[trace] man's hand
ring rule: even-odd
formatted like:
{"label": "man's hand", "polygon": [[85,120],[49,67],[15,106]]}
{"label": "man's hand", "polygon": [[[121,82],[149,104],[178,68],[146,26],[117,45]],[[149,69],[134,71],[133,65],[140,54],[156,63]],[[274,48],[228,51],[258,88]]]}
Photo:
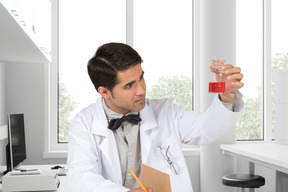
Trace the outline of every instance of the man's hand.
{"label": "man's hand", "polygon": [[[221,66],[221,70],[224,72],[221,77],[222,81],[225,81],[225,92],[221,94],[219,94],[222,101],[228,103],[232,102],[234,100],[235,96],[233,93],[235,91],[243,87],[244,85],[244,83],[240,81],[243,79],[243,75],[241,72],[241,68],[239,67],[235,67],[229,64],[227,65],[225,65]],[[211,67],[210,68],[211,70]]]}
{"label": "man's hand", "polygon": [[[127,192],[145,192],[142,188],[136,188],[138,189],[134,189]],[[149,192],[153,192],[153,190],[151,188],[147,187],[145,187],[146,191]]]}

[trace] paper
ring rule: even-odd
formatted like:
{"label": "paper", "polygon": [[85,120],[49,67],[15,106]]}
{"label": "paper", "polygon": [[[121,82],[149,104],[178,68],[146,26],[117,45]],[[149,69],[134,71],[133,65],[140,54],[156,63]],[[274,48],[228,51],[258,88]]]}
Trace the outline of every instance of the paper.
{"label": "paper", "polygon": [[169,174],[164,173],[151,167],[144,164],[141,164],[141,180],[142,184],[146,187],[149,187],[153,189],[153,192],[171,192],[170,178]]}

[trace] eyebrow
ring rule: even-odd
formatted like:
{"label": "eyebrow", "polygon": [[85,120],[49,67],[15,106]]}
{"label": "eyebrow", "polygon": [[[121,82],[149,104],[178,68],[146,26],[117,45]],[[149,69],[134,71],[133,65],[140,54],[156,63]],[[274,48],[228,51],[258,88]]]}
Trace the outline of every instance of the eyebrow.
{"label": "eyebrow", "polygon": [[142,71],[142,73],[139,79],[139,80],[143,79],[144,75],[144,71]]}
{"label": "eyebrow", "polygon": [[[125,87],[129,86],[136,82],[136,80],[132,80],[134,81],[129,82],[123,86]],[[142,71],[142,73],[139,78],[139,80],[143,79],[144,75],[144,71]]]}

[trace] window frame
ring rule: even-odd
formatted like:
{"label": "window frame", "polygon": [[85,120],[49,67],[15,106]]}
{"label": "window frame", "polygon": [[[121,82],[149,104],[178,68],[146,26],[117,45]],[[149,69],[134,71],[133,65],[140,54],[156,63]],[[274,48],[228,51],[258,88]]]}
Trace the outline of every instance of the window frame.
{"label": "window frame", "polygon": [[45,71],[45,83],[47,92],[45,100],[47,104],[45,112],[45,117],[44,146],[43,159],[56,158],[67,158],[67,144],[62,143],[58,143],[58,72],[59,54],[58,49],[59,51],[59,16],[58,12],[59,8],[59,0],[51,0],[51,10],[52,14],[51,23],[51,40],[52,38],[51,47],[51,64],[47,66],[47,68]]}
{"label": "window frame", "polygon": [[271,142],[272,140],[272,118],[271,120],[272,114],[271,110],[272,106],[272,97],[271,74],[272,70],[271,63],[272,56],[271,55],[271,18],[272,16],[271,11],[271,0],[263,0],[263,119],[264,141],[267,142]]}

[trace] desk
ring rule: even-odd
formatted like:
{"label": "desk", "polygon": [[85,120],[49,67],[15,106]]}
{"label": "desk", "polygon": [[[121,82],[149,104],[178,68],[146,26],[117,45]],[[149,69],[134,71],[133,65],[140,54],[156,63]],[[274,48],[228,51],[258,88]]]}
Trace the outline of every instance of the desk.
{"label": "desk", "polygon": [[[51,166],[52,167],[56,165],[23,165],[18,168],[27,169],[37,169],[43,171],[47,170],[51,170]],[[59,176],[60,180],[60,185],[57,191],[58,192],[68,192],[69,190],[68,191],[67,177],[65,176]],[[0,192],[2,192],[2,184],[0,184]],[[63,166],[62,164],[61,166]],[[47,192],[46,190],[45,192]]]}
{"label": "desk", "polygon": [[243,159],[248,161],[250,165],[250,173],[254,174],[254,168],[255,164],[257,164],[269,168],[276,170],[276,192],[287,192],[288,190],[288,145],[284,145],[273,143],[254,143],[250,144],[224,144],[220,146],[224,154],[236,157],[237,158]]}

